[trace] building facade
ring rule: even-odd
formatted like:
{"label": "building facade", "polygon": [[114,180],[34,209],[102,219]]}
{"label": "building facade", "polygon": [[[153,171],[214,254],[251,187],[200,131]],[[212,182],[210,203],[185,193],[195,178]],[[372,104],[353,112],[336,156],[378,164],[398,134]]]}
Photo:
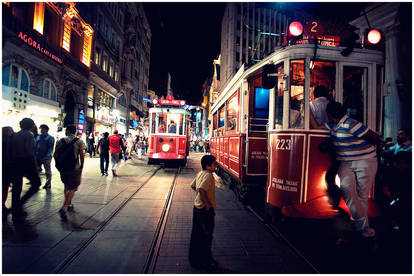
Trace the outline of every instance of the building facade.
{"label": "building facade", "polygon": [[275,9],[268,8],[261,3],[247,2],[239,3],[233,2],[227,4],[222,21],[221,36],[221,68],[220,77],[222,90],[229,81],[230,81],[242,64],[249,64],[261,59],[273,52],[275,48],[280,47],[283,43],[283,37],[281,34],[285,32],[287,25],[287,16],[279,12]]}
{"label": "building facade", "polygon": [[79,132],[83,132],[85,127],[84,115],[87,107],[87,94],[92,42],[95,30],[79,15],[74,3],[48,3],[40,2],[32,3],[2,2],[3,15],[2,96],[2,126],[12,126],[16,132],[20,129],[18,122],[25,117],[32,118],[38,126],[46,123],[50,128],[49,132],[55,136],[63,136],[62,128],[70,124],[78,124]]}
{"label": "building facade", "polygon": [[86,115],[86,126],[87,132],[101,133],[106,132],[112,133],[114,129],[119,128],[121,133],[125,133],[126,129],[126,106],[125,95],[121,92],[120,77],[122,60],[123,38],[123,29],[125,18],[125,4],[120,2],[108,2],[99,4],[95,3],[84,3],[80,2],[77,5],[80,12],[84,18],[90,22],[95,31],[92,49],[92,54],[91,69],[88,86],[88,109]]}
{"label": "building facade", "polygon": [[136,134],[142,130],[137,126],[141,119],[145,119],[148,115],[143,106],[143,98],[147,96],[149,77],[151,38],[151,33],[149,25],[142,3],[126,2],[126,20],[124,28],[124,40],[123,63],[121,77],[121,88],[124,92],[126,96],[126,103],[129,110],[126,115],[126,119],[129,123],[127,132],[132,131]]}

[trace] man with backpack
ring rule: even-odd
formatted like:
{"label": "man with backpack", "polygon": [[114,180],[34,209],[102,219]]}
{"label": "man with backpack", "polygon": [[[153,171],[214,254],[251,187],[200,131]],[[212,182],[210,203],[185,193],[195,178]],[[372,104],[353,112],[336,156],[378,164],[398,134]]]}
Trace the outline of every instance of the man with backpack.
{"label": "man with backpack", "polygon": [[81,177],[84,165],[85,152],[84,154],[85,143],[79,138],[75,137],[76,129],[76,125],[69,125],[66,129],[66,133],[67,137],[62,138],[57,142],[54,155],[56,166],[60,173],[61,179],[65,186],[64,193],[64,202],[62,207],[59,211],[62,220],[67,221],[67,211],[74,212],[74,208],[71,202],[76,191],[81,182]]}

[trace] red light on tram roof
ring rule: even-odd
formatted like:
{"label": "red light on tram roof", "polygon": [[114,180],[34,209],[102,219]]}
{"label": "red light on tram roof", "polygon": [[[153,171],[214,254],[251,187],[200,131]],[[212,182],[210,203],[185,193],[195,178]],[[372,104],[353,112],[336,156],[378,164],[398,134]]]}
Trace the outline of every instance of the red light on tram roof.
{"label": "red light on tram roof", "polygon": [[184,106],[186,102],[183,100],[181,100],[180,103],[180,105]]}
{"label": "red light on tram roof", "polygon": [[302,35],[303,31],[303,25],[298,21],[294,21],[290,23],[289,28],[289,34],[292,36],[298,36]]}
{"label": "red light on tram roof", "polygon": [[381,34],[378,30],[374,29],[373,29],[368,32],[367,39],[370,44],[378,44],[380,42],[381,38]]}

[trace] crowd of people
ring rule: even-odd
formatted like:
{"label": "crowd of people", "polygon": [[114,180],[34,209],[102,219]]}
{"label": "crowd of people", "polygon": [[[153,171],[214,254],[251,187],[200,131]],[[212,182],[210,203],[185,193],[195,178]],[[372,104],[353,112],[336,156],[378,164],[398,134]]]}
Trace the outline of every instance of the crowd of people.
{"label": "crowd of people", "polygon": [[190,151],[195,152],[209,153],[210,151],[210,144],[208,139],[203,139],[200,137],[194,137],[190,142]]}
{"label": "crowd of people", "polygon": [[[74,195],[80,184],[86,153],[92,158],[99,156],[100,160],[100,169],[102,176],[108,176],[109,159],[112,164],[112,173],[114,177],[118,176],[116,170],[119,166],[121,160],[132,159],[134,151],[140,158],[148,152],[148,139],[143,135],[137,135],[134,139],[131,133],[126,137],[119,134],[116,129],[111,137],[108,132],[102,133],[89,133],[85,136],[78,133],[75,125],[68,125],[65,130],[65,137],[58,139],[49,134],[49,127],[44,124],[39,126],[40,132],[32,119],[24,118],[19,122],[21,130],[16,133],[10,125],[2,128],[2,173],[3,188],[2,205],[3,220],[11,213],[14,219],[25,217],[27,213],[22,206],[37,192],[41,186],[40,174],[44,171],[46,180],[42,189],[51,190],[52,180],[52,172],[51,167],[52,157],[55,161],[55,165],[59,172],[61,180],[64,185],[64,200],[59,213],[63,221],[67,219],[67,212],[74,212],[72,201]],[[28,178],[30,187],[22,197],[23,177]],[[10,187],[12,187],[12,193],[11,208],[5,207]]]}

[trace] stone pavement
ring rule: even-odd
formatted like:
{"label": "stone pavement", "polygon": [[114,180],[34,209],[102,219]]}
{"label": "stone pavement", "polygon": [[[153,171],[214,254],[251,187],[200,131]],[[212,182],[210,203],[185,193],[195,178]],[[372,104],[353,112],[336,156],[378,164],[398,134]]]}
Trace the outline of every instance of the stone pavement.
{"label": "stone pavement", "polygon": [[[144,182],[158,166],[146,166],[146,160],[130,160],[118,170],[121,177],[100,177],[99,158],[86,158],[86,162],[81,185],[73,201],[77,212],[70,215],[69,223],[62,223],[57,212],[62,205],[63,197],[63,185],[60,181],[58,172],[53,168],[54,177],[51,191],[40,190],[25,206],[29,214],[23,223],[14,223],[10,217],[3,223],[2,266],[2,273],[54,273],[79,246],[91,237],[107,218],[136,191],[139,184]],[[248,211],[244,207],[236,198],[233,192],[217,181],[216,198],[217,198],[216,225],[213,243],[213,253],[220,266],[218,273],[312,273],[309,267],[287,247],[285,243],[273,237],[255,216]],[[71,265],[63,273],[140,273],[149,248],[157,221],[156,217],[166,197],[162,195],[161,186],[168,187],[173,175],[163,170],[158,178],[151,180],[149,184],[105,227]],[[189,184],[200,169],[200,159],[203,154],[191,153],[187,166],[177,178],[177,182],[158,256],[153,273],[204,273],[209,272],[192,268],[188,261],[188,250],[191,232],[193,200],[195,195]],[[10,198],[6,205],[10,207]]]}
{"label": "stone pavement", "polygon": [[[263,224],[238,201],[233,192],[216,181],[216,195],[217,205],[212,253],[220,267],[217,273],[310,273],[314,272],[290,250],[284,242],[273,237]],[[201,168],[200,160],[203,153],[192,153],[187,165],[178,178],[173,199],[154,273],[207,273],[189,266],[188,253],[192,224],[192,210],[195,193],[190,187],[190,183]]]}

